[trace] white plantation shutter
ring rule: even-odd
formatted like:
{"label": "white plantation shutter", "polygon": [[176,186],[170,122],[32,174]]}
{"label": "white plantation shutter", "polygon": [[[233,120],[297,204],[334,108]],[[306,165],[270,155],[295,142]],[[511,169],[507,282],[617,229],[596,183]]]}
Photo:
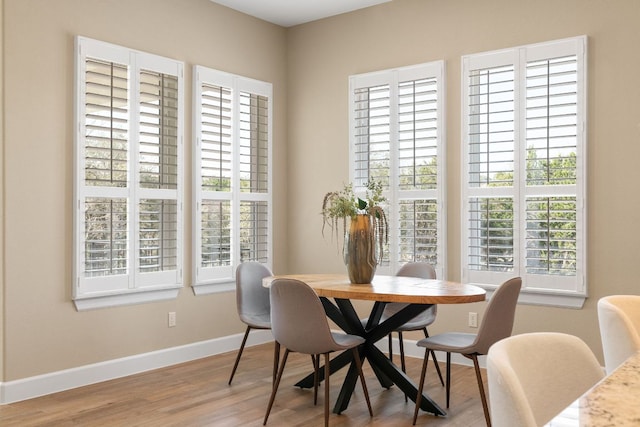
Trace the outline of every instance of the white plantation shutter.
{"label": "white plantation shutter", "polygon": [[221,85],[208,83],[203,75],[199,81],[199,97],[197,97],[195,119],[199,121],[199,131],[196,136],[200,145],[194,158],[194,167],[196,171],[195,185],[197,189],[198,217],[196,233],[200,248],[196,248],[196,260],[199,265],[196,269],[196,283],[214,278],[228,277],[232,274],[231,239],[232,218],[231,200],[233,163],[232,134],[233,121],[232,112],[234,108],[231,87],[231,79]]}
{"label": "white plantation shutter", "polygon": [[382,182],[389,202],[385,208],[390,221],[389,247],[386,251],[386,258],[378,268],[380,272],[394,273],[404,263],[414,261],[428,262],[434,265],[440,278],[444,276],[445,262],[444,164],[444,62],[436,62],[392,70],[352,76],[350,80],[351,106],[351,174],[355,191],[361,191],[370,178]]}
{"label": "white plantation shutter", "polygon": [[271,96],[272,88],[270,84],[203,67],[195,66],[194,71],[194,132],[196,143],[194,150],[194,248],[195,259],[194,272],[194,291],[199,294],[230,289],[234,279],[235,266],[244,261],[258,261],[270,266],[272,261],[271,220]]}
{"label": "white plantation shutter", "polygon": [[354,114],[355,124],[353,148],[354,154],[354,184],[359,187],[364,187],[367,181],[373,178],[383,183],[385,187],[389,187],[390,171],[391,113],[390,84],[385,84],[368,87],[360,87],[354,88]]}
{"label": "white plantation shutter", "polygon": [[75,185],[77,204],[75,215],[74,299],[79,309],[176,297],[182,279],[181,231],[182,227],[182,157],[183,63],[86,38],[78,37],[76,45],[76,103],[77,119]]}
{"label": "white plantation shutter", "polygon": [[[516,91],[515,72],[513,65],[500,65],[492,67],[470,70],[468,78],[468,172],[468,221],[466,225],[469,231],[469,256],[468,261],[469,269],[479,271],[497,271],[510,273],[514,271],[514,242],[515,236],[513,203],[514,201],[515,153],[515,95]],[[501,60],[510,59],[510,55],[505,55]]]}
{"label": "white plantation shutter", "polygon": [[[128,204],[126,187],[128,182],[129,146],[129,74],[127,65],[87,58],[85,63],[84,92],[84,170],[75,172],[83,177],[86,197],[78,201],[84,205],[84,230],[78,231],[83,234],[84,276],[88,278],[110,277],[121,276],[120,284],[112,282],[115,287],[128,287],[126,276],[129,268],[128,231]],[[100,291],[101,287],[97,284],[94,291]],[[110,194],[114,197],[99,197]]]}
{"label": "white plantation shutter", "polygon": [[126,187],[128,174],[128,156],[129,144],[128,140],[129,118],[129,81],[127,65],[87,58],[85,72],[85,103],[84,107],[85,139],[85,181],[87,186]]}
{"label": "white plantation shutter", "polygon": [[463,196],[463,281],[497,285],[512,276],[523,276],[523,301],[580,307],[586,295],[585,261],[586,249],[585,205],[586,155],[586,37],[564,40],[463,57],[464,165]]}
{"label": "white plantation shutter", "polygon": [[578,54],[528,61],[526,71],[526,183],[525,188],[526,232],[526,273],[534,275],[577,276],[578,272],[578,215],[581,208],[578,204],[578,155],[580,131],[578,65]]}
{"label": "white plantation shutter", "polygon": [[[239,135],[239,164],[240,192],[238,196],[240,200],[240,262],[247,261],[257,261],[266,264],[270,262],[270,176],[269,172],[270,126],[270,96],[241,90],[240,94]],[[270,85],[262,89],[270,91]]]}

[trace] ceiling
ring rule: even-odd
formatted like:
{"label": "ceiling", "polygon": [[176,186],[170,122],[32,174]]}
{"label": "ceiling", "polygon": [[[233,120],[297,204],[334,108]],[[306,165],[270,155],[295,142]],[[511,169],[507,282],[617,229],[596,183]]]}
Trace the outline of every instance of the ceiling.
{"label": "ceiling", "polygon": [[288,27],[360,9],[387,2],[392,0],[210,0],[216,3],[255,17],[284,27]]}

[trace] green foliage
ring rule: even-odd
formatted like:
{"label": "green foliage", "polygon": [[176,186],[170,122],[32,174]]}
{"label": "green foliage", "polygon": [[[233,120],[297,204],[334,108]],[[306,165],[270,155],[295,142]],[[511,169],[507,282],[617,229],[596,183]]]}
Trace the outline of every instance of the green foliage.
{"label": "green foliage", "polygon": [[386,215],[381,205],[385,203],[386,199],[383,195],[383,186],[380,181],[371,180],[365,184],[366,190],[364,198],[357,197],[354,192],[352,184],[346,184],[342,190],[327,193],[324,197],[322,205],[323,226],[322,231],[324,236],[325,226],[329,226],[339,241],[339,231],[342,230],[342,235],[346,234],[347,226],[351,220],[356,218],[357,215],[368,215],[372,217],[374,237],[379,241],[381,247],[388,242],[388,224]]}

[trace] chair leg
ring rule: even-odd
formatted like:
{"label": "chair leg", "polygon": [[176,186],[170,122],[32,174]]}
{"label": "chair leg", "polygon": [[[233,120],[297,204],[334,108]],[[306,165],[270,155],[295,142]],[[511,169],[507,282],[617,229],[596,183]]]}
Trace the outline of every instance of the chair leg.
{"label": "chair leg", "polygon": [[423,393],[424,383],[428,361],[429,355],[429,350],[425,348],[425,354],[421,373],[418,392],[417,391],[415,410],[414,408],[413,425],[416,424],[418,413],[420,407],[422,395]]}
{"label": "chair leg", "polygon": [[275,382],[272,388],[272,391],[263,423],[263,425],[266,425],[270,412],[274,402],[277,391],[286,363],[289,353],[289,349],[285,349],[284,355],[279,369],[276,378]]}
{"label": "chair leg", "polygon": [[479,365],[477,354],[473,354],[466,357],[470,357],[473,361],[476,375],[479,389],[483,407],[487,427],[491,427],[491,423],[489,410],[484,389],[483,382]]}
{"label": "chair leg", "polygon": [[275,381],[279,364],[280,350],[280,343],[276,341],[274,341],[274,361],[272,379],[272,383],[275,384]]}
{"label": "chair leg", "polygon": [[404,353],[403,336],[402,332],[398,330],[399,342],[399,346],[401,362],[401,368],[403,373],[406,373],[405,357]]}
{"label": "chair leg", "polygon": [[[402,331],[398,331],[399,343],[399,349],[401,361],[401,369],[403,373],[406,373],[405,355],[404,353],[403,336]],[[407,402],[408,398],[406,394],[405,395],[405,402]]]}
{"label": "chair leg", "polygon": [[314,406],[317,405],[317,394],[319,382],[319,355],[311,355],[312,361],[314,368]]}
{"label": "chair leg", "polygon": [[446,358],[447,362],[446,371],[446,407],[449,408],[450,398],[451,376],[451,353],[447,352]]}
{"label": "chair leg", "polygon": [[358,370],[359,375],[363,389],[368,409],[371,417],[373,416],[372,410],[369,397],[368,391],[365,380],[362,370],[362,366],[360,356],[357,347],[354,347],[352,350],[355,363]]}
{"label": "chair leg", "polygon": [[330,385],[329,381],[330,375],[330,362],[329,353],[325,353],[325,379],[324,392],[325,396],[324,407],[324,414],[325,424],[324,422],[325,427],[329,427],[329,397]]}
{"label": "chair leg", "polygon": [[[440,368],[439,363],[436,357],[435,351],[431,350],[431,355],[433,359],[438,376],[443,387],[445,385],[443,377]],[[425,336],[425,338],[429,338],[429,334],[428,333],[427,328],[423,328],[423,332]]]}
{"label": "chair leg", "polygon": [[392,339],[392,333],[391,331],[388,335],[388,349],[389,359],[392,363],[393,362],[393,358]]}
{"label": "chair leg", "polygon": [[251,328],[250,326],[247,326],[244,336],[243,340],[240,347],[233,367],[230,378],[229,377],[228,385],[232,384],[231,383],[237,368],[244,348]]}

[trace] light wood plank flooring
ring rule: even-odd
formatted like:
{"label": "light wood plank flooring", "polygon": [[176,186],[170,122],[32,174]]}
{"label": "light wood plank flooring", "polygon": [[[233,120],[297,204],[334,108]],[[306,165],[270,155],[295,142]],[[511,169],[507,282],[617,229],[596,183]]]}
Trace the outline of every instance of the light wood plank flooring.
{"label": "light wood plank flooring", "polygon": [[[231,387],[227,383],[236,352],[228,353],[199,360],[16,403],[0,406],[0,426],[192,426],[261,426],[271,389],[272,343],[246,349]],[[330,425],[337,427],[376,426],[412,426],[413,402],[406,403],[403,395],[395,386],[384,390],[377,381],[370,367],[365,362],[364,369],[374,414],[373,418],[369,417],[361,388],[359,383],[347,409],[341,415],[331,414]],[[309,356],[291,353],[267,426],[323,426],[323,387],[319,389],[318,406],[313,406],[313,391],[294,387],[295,382],[310,371],[312,364]],[[452,365],[452,377],[451,406],[446,417],[437,417],[421,411],[416,425],[469,427],[486,425],[472,367]],[[445,394],[430,361],[425,389],[441,407],[445,408]],[[331,376],[331,391],[332,409],[346,369]],[[408,375],[415,380],[419,379],[421,360],[408,357]],[[445,363],[440,362],[444,374]]]}

